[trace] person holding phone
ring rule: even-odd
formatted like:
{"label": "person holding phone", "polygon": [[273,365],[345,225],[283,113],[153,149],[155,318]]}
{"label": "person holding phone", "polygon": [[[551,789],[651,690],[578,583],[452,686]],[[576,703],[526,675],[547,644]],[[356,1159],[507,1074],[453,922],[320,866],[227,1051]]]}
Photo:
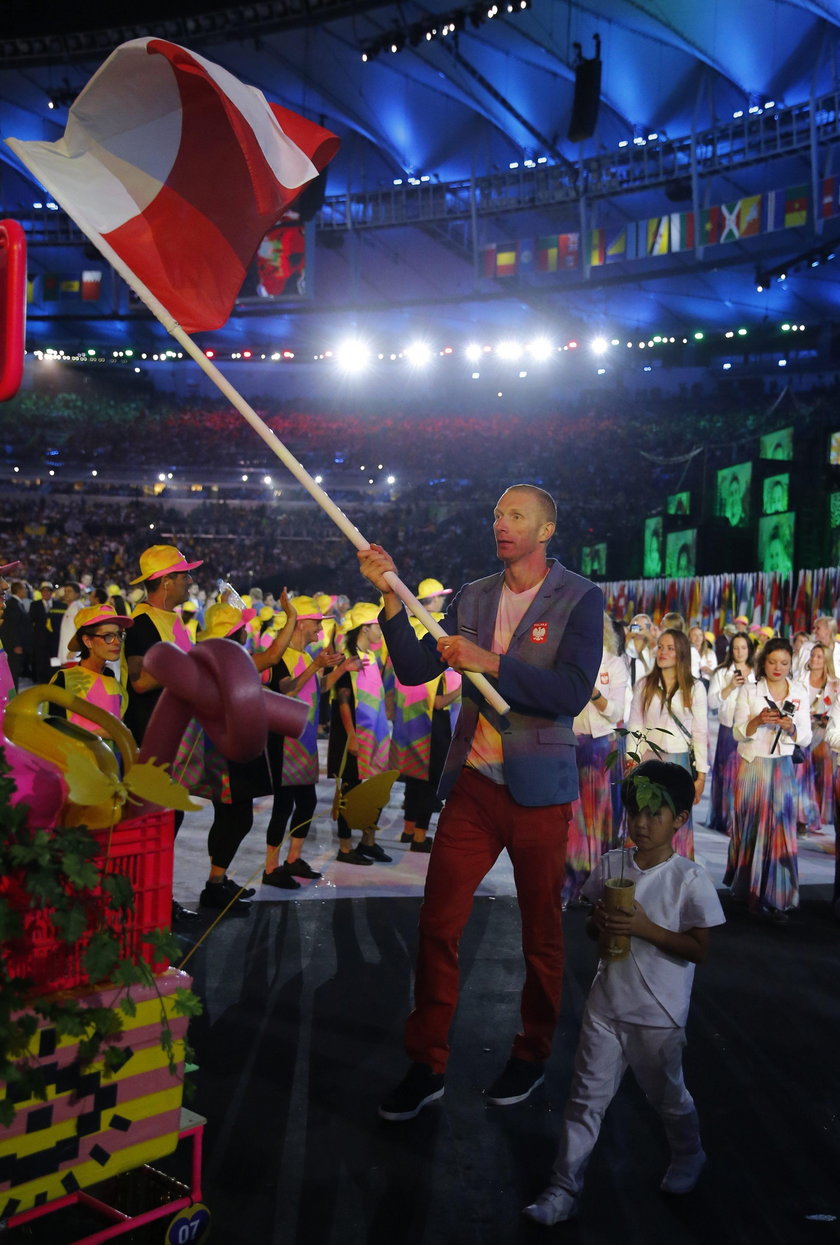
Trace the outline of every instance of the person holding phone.
{"label": "person holding phone", "polygon": [[746,683],[738,693],[733,729],[740,757],[735,790],[732,830],[724,884],[731,887],[734,900],[746,905],[750,913],[768,918],[777,924],[787,924],[789,911],[799,906],[796,825],[797,789],[792,756],[796,745],[807,747],[812,736],[807,688],[791,679],[792,647],[787,639],[773,638],[761,649],[756,662],[756,684]]}
{"label": "person holding phone", "polygon": [[737,744],[733,732],[735,710],[740,689],[748,682],[754,682],[755,643],[746,632],[738,632],[731,638],[726,658],[712,674],[708,695],[709,710],[718,714],[719,727],[711,780],[709,828],[730,836],[733,811],[733,797],[739,762]]}

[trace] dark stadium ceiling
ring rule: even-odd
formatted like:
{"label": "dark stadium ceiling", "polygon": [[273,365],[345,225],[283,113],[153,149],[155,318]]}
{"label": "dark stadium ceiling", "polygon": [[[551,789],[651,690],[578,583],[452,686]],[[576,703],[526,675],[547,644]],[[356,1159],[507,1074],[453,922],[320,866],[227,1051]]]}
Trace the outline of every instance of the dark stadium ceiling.
{"label": "dark stadium ceiling", "polygon": [[[613,263],[562,275],[484,276],[480,265],[484,246],[557,234],[616,228],[646,220],[803,185],[819,201],[825,177],[840,177],[840,120],[835,114],[840,0],[738,0],[706,4],[693,0],[531,0],[527,7],[468,3],[350,3],[345,0],[264,0],[219,8],[180,0],[134,0],[105,28],[102,5],[83,1],[61,7],[37,2],[4,10],[0,39],[0,128],[3,137],[57,139],[64,128],[67,104],[117,43],[149,33],[185,44],[262,89],[267,96],[328,126],[343,140],[326,182],[331,229],[320,229],[312,301],[235,315],[216,339],[220,345],[249,341],[305,342],[321,348],[351,323],[398,335],[439,323],[450,336],[491,329],[638,329],[676,332],[787,320],[840,320],[835,239],[840,240],[840,207],[835,187],[834,216],[801,226],[762,232],[713,246]],[[87,336],[116,342],[143,337],[143,320],[111,317],[80,325],[79,312],[59,307],[60,316],[32,307],[29,336],[73,344]],[[593,58],[599,37],[602,63],[599,112],[594,137],[574,144],[567,138],[572,110],[577,52]],[[0,212],[32,220],[36,187],[0,144]],[[81,267],[81,249],[32,246],[31,270]],[[471,213],[470,178],[482,187],[482,209]],[[776,272],[767,289],[757,293],[756,271]],[[692,133],[703,156],[692,182]],[[415,212],[422,195],[443,209]],[[395,226],[394,211],[418,223]]]}

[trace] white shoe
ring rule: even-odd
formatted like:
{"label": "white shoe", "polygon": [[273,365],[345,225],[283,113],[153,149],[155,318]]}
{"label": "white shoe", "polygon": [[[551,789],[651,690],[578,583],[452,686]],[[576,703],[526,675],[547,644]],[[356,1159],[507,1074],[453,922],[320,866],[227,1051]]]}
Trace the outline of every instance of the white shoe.
{"label": "white shoe", "polygon": [[525,1207],[522,1213],[534,1222],[547,1226],[551,1226],[570,1219],[576,1215],[578,1199],[566,1190],[559,1187],[550,1185],[533,1203]]}
{"label": "white shoe", "polygon": [[690,1192],[695,1188],[706,1160],[706,1153],[702,1149],[694,1154],[678,1156],[673,1156],[670,1164],[660,1185],[662,1191],[671,1194],[685,1194]]}

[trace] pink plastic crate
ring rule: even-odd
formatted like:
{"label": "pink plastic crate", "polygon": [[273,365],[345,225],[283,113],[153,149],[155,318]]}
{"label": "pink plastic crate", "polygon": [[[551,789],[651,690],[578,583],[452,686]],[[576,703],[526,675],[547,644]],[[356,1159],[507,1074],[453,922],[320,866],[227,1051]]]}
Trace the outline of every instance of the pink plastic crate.
{"label": "pink plastic crate", "polygon": [[36,910],[29,907],[31,897],[24,891],[21,880],[12,876],[0,880],[0,894],[23,915],[23,935],[6,943],[5,955],[8,971],[15,977],[26,977],[32,981],[32,994],[38,994],[73,988],[88,983],[82,967],[82,956],[91,935],[104,918],[120,935],[124,957],[144,962],[158,973],[168,966],[141,937],[146,933],[171,926],[174,821],[172,811],[162,810],[119,823],[114,829],[91,831],[102,849],[96,863],[105,863],[108,872],[120,872],[128,877],[134,889],[134,912],[124,915],[108,912],[94,896],[91,905],[87,930],[72,948],[58,941],[47,909]]}

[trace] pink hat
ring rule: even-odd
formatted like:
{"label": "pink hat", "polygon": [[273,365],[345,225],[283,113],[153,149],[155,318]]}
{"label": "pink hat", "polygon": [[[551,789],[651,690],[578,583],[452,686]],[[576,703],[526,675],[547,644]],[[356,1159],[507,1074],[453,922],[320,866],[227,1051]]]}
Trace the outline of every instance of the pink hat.
{"label": "pink hat", "polygon": [[1,575],[10,570],[21,565],[21,562],[18,560],[0,566],[0,575]]}

